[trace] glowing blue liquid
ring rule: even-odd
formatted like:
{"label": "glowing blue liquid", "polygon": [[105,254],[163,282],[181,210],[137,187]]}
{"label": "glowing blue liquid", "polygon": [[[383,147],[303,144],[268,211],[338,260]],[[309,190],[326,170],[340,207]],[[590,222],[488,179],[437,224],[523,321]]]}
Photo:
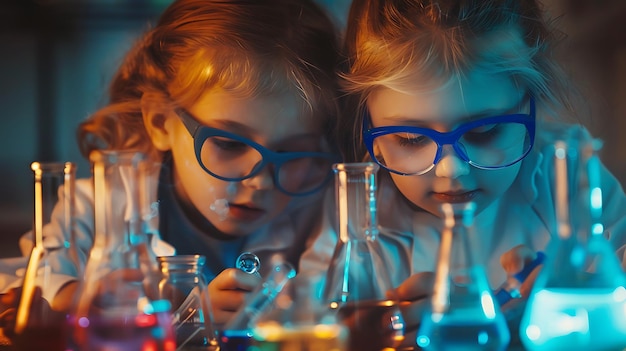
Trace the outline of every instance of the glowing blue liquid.
{"label": "glowing blue liquid", "polygon": [[593,350],[622,350],[626,345],[626,289],[620,287],[616,289],[595,289],[591,288],[579,289],[543,289],[534,294],[529,301],[525,315],[520,328],[520,336],[525,347],[529,350],[564,350],[568,349]]}
{"label": "glowing blue liquid", "polygon": [[452,314],[444,314],[442,319],[434,322],[433,318],[424,318],[416,339],[417,343],[423,350],[444,351],[496,351],[505,350],[509,343],[510,339],[510,335],[505,322],[500,314],[494,319],[490,319],[480,315],[477,316],[475,308],[468,310],[457,310]]}

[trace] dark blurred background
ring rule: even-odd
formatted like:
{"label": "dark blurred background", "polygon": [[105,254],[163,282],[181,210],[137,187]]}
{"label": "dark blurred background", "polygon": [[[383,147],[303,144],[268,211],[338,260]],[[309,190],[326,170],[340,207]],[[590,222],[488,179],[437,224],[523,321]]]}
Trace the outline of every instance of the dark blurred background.
{"label": "dark blurred background", "polygon": [[[0,258],[20,255],[17,244],[18,236],[31,228],[33,199],[33,178],[30,166],[31,161],[75,161],[78,165],[78,176],[89,177],[89,165],[79,154],[75,139],[75,129],[78,123],[106,103],[106,91],[110,78],[137,36],[153,23],[171,0],[0,0],[0,193]],[[584,122],[593,134],[606,142],[601,157],[621,182],[626,185],[626,0],[544,0],[546,9],[566,36],[559,50],[560,60],[588,100],[588,118]],[[349,0],[317,0],[327,8],[340,27],[344,26]]]}

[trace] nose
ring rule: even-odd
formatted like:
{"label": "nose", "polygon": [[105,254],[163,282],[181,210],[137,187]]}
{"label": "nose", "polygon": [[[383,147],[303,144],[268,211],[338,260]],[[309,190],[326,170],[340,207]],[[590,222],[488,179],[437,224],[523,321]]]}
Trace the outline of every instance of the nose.
{"label": "nose", "polygon": [[455,179],[461,176],[469,174],[471,165],[465,161],[456,153],[451,145],[445,145],[442,150],[442,156],[438,163],[435,166],[435,175],[438,177],[442,177]]}
{"label": "nose", "polygon": [[270,189],[274,187],[274,181],[273,177],[272,166],[267,163],[257,174],[252,177],[243,180],[242,183],[245,186],[254,188],[258,190]]}

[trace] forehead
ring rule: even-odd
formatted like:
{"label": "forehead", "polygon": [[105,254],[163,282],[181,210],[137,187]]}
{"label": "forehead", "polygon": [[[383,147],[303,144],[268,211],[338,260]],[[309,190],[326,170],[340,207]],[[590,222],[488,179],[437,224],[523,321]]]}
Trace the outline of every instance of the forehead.
{"label": "forehead", "polygon": [[232,129],[237,126],[248,130],[252,133],[265,134],[282,134],[316,132],[320,128],[317,124],[306,104],[299,94],[291,90],[287,90],[256,96],[244,96],[220,89],[214,89],[202,95],[200,99],[187,110],[201,123],[214,127]]}
{"label": "forehead", "polygon": [[496,75],[480,70],[474,70],[463,76],[455,77],[447,81],[432,81],[427,85],[416,83],[415,89],[400,91],[385,87],[381,87],[374,90],[367,99],[367,107],[373,119],[397,119],[421,122],[446,123],[454,122],[460,119],[482,114],[495,114],[509,109],[521,100],[519,99],[525,92],[517,86],[512,78],[503,74]]}

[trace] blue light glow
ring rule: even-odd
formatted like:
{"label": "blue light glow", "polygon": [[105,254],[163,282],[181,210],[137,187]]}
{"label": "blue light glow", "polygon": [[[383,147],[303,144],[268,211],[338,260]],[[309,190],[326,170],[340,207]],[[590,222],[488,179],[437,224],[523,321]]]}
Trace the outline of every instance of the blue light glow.
{"label": "blue light glow", "polygon": [[416,338],[416,342],[418,346],[423,348],[429,346],[430,344],[430,339],[426,336],[421,335]]}
{"label": "blue light glow", "polygon": [[481,345],[485,345],[487,344],[489,340],[489,336],[487,332],[483,331],[482,331],[480,332],[479,333],[477,339],[478,344]]}

